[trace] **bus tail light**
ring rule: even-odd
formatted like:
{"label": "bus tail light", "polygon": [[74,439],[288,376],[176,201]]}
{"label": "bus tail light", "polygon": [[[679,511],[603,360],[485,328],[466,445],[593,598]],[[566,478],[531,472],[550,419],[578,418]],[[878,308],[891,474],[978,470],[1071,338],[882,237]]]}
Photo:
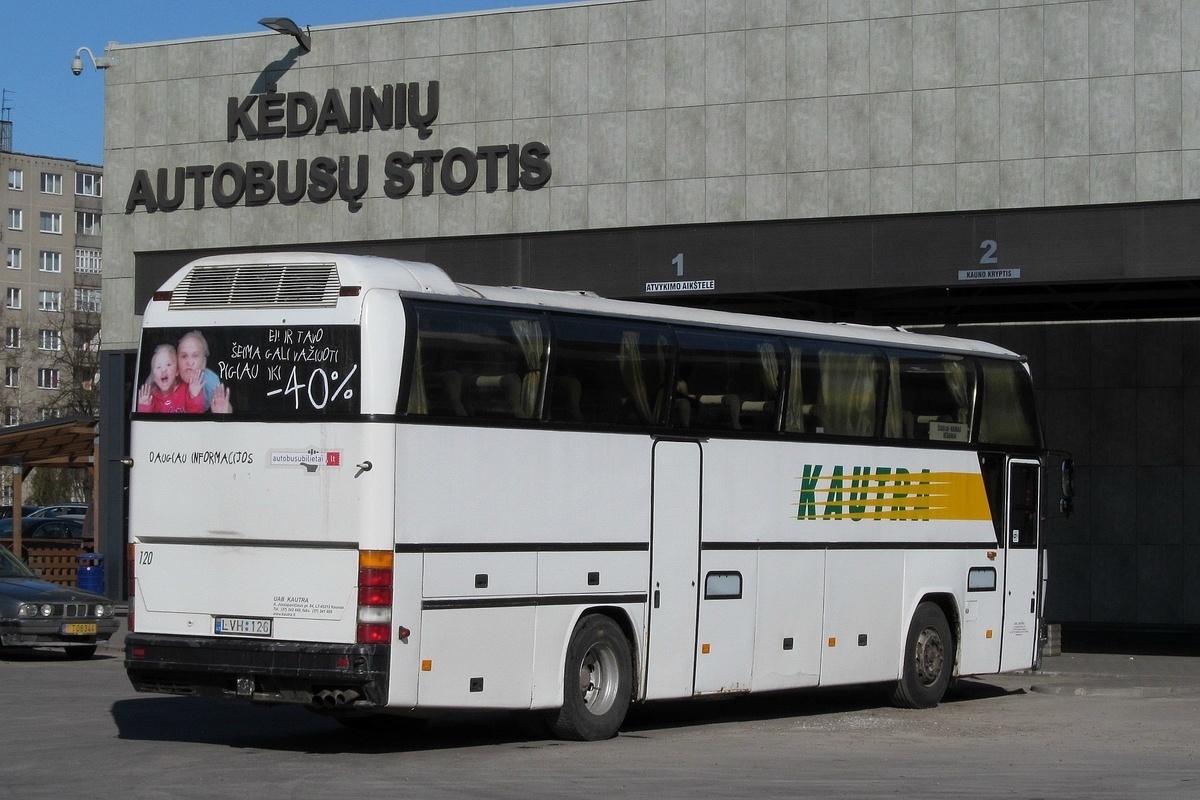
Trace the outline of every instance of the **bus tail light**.
{"label": "bus tail light", "polygon": [[366,550],[359,553],[357,630],[357,642],[362,643],[389,643],[391,639],[391,616],[394,552],[385,550]]}
{"label": "bus tail light", "polygon": [[360,585],[358,599],[359,607],[390,606],[392,601],[392,588],[389,586],[364,586]]}
{"label": "bus tail light", "polygon": [[390,625],[366,624],[359,623],[357,631],[357,643],[364,643],[386,644],[390,642]]}

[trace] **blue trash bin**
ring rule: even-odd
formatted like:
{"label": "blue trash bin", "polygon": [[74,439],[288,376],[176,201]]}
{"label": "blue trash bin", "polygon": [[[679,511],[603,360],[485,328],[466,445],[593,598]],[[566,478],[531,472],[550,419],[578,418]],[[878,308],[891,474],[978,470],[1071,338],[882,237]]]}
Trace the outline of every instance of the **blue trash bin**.
{"label": "blue trash bin", "polygon": [[103,595],[105,594],[105,579],[103,554],[84,554],[79,557],[79,564],[77,574],[77,589]]}

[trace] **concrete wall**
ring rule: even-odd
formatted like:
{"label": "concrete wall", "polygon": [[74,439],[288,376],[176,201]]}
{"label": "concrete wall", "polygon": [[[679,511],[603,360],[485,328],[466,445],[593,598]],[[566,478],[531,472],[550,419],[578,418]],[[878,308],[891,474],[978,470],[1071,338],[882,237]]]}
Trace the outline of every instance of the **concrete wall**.
{"label": "concrete wall", "polygon": [[[312,92],[404,81],[440,81],[442,105],[430,139],[420,140],[412,128],[247,142],[226,140],[226,99],[250,94],[270,64],[287,63],[291,38],[271,33],[117,48],[106,92],[106,346],[123,347],[133,342],[132,252],[306,241],[316,243],[777,219],[1135,202],[1200,197],[1200,53],[1192,45],[1200,32],[1200,3],[1195,0],[1095,0],[1077,3],[1004,0],[837,0],[632,0],[317,29],[311,52],[297,57],[278,81],[278,90]],[[361,209],[353,213],[341,202],[125,213],[126,193],[136,170],[186,165],[368,154],[375,172],[391,151],[535,140],[548,144],[554,177],[542,189],[388,198],[376,173]]]}

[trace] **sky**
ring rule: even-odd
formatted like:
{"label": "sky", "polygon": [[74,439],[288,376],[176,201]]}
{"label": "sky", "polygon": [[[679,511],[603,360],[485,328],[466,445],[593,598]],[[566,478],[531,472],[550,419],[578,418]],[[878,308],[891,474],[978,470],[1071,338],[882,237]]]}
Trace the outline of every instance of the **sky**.
{"label": "sky", "polygon": [[82,57],[86,68],[80,76],[74,76],[69,65],[77,50],[84,45],[101,58],[108,43],[132,44],[267,31],[256,21],[269,16],[287,16],[303,27],[414,17],[478,10],[558,4],[560,0],[228,0],[0,0],[0,30],[4,33],[0,56],[0,87],[4,92],[4,118],[13,121],[13,151],[103,165],[104,72],[94,69],[86,53]]}

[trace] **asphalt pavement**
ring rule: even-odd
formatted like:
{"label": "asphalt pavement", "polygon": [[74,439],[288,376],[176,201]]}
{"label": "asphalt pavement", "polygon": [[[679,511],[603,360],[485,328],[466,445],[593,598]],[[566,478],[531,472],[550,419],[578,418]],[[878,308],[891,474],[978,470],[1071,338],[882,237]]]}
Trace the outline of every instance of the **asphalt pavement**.
{"label": "asphalt pavement", "polygon": [[880,687],[850,687],[638,705],[616,738],[601,742],[563,742],[548,736],[532,714],[448,713],[417,732],[352,730],[302,708],[134,692],[123,670],[123,629],[89,661],[73,661],[57,651],[6,654],[1,660],[3,720],[13,732],[0,759],[0,795],[23,800],[118,796],[130,800],[208,800],[215,795],[322,799],[337,795],[456,800],[466,796],[509,800],[593,796],[622,800],[697,800],[914,797],[929,798],[1055,798],[1061,800],[1195,799],[1200,781],[1196,723],[1200,702],[1200,648],[1125,648],[1107,632],[1086,643],[1063,639],[1064,654],[1044,657],[1041,669],[963,679],[938,707],[926,710],[892,709]]}

